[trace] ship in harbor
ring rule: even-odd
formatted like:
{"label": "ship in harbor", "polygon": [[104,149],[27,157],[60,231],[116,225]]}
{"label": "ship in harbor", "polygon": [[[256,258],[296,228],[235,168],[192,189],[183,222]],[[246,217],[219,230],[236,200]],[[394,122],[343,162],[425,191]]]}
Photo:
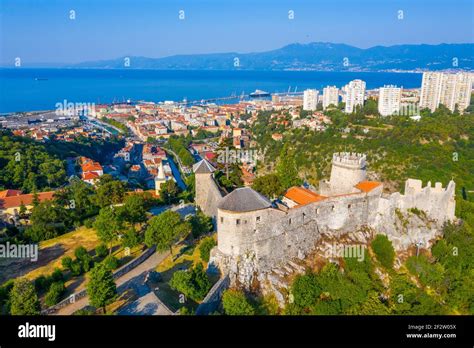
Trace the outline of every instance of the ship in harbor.
{"label": "ship in harbor", "polygon": [[250,98],[258,98],[267,97],[271,96],[271,94],[265,91],[264,91],[257,89],[253,92],[249,94]]}

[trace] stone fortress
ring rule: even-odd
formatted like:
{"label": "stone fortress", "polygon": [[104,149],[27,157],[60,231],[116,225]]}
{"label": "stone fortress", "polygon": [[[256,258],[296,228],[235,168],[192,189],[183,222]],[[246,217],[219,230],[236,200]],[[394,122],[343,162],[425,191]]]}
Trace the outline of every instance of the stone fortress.
{"label": "stone fortress", "polygon": [[[196,203],[205,214],[212,216],[217,226],[218,245],[212,250],[210,265],[218,268],[224,274],[229,274],[232,284],[253,289],[257,283],[262,287],[275,272],[287,274],[293,270],[303,271],[296,261],[301,260],[318,250],[317,246],[326,237],[336,240],[346,237],[360,244],[367,244],[376,232],[387,235],[396,250],[405,250],[412,246],[427,247],[441,234],[443,222],[455,219],[455,183],[451,180],[445,189],[439,182],[433,188],[430,182],[423,188],[421,180],[407,179],[404,193],[383,194],[383,183],[366,180],[366,156],[358,153],[334,153],[332,161],[332,168],[329,181],[321,181],[318,193],[302,188],[291,188],[282,201],[272,202],[249,187],[238,188],[225,196],[216,184],[213,177],[214,168],[208,161],[202,160],[193,167],[196,177]],[[289,195],[292,189],[302,196],[307,196],[312,199],[301,202]]]}

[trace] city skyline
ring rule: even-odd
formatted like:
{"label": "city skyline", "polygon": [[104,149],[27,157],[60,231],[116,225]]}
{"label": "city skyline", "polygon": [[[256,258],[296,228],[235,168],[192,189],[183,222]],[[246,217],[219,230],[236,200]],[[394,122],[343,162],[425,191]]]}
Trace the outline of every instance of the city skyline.
{"label": "city skyline", "polygon": [[229,52],[260,52],[275,49],[293,43],[323,42],[342,43],[361,48],[407,44],[473,43],[472,16],[473,7],[470,1],[460,1],[454,6],[438,1],[433,2],[421,1],[414,3],[407,1],[380,3],[372,0],[357,4],[347,1],[337,5],[324,2],[292,1],[262,1],[256,4],[246,1],[220,3],[213,0],[192,2],[184,1],[162,1],[155,3],[148,1],[131,2],[126,0],[91,3],[83,0],[67,1],[40,1],[34,4],[24,1],[1,0],[2,23],[0,28],[1,48],[0,63],[11,62],[16,56],[33,63],[78,63],[84,61],[110,59],[126,56],[140,56],[156,58],[182,54],[203,54]]}

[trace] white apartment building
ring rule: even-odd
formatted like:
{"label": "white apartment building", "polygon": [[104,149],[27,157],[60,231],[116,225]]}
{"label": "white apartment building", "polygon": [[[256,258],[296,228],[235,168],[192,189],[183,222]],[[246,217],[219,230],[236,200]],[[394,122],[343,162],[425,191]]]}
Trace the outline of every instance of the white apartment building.
{"label": "white apartment building", "polygon": [[391,85],[387,85],[379,89],[378,109],[379,113],[383,116],[390,116],[396,114],[398,115],[400,111],[401,99],[401,88]]}
{"label": "white apartment building", "polygon": [[330,105],[332,105],[337,106],[339,101],[339,91],[337,87],[335,86],[328,86],[323,89],[322,104],[324,111]]}
{"label": "white apartment building", "polygon": [[468,73],[453,73],[431,72],[425,72],[423,75],[420,100],[420,108],[428,108],[433,112],[442,104],[446,106],[449,110],[454,111],[457,104],[459,112],[462,112],[469,106],[470,102],[472,86],[472,75]]}
{"label": "white apartment building", "polygon": [[304,91],[303,100],[303,110],[311,111],[315,111],[317,107],[318,101],[318,94],[319,94],[318,90],[312,89],[308,89]]}
{"label": "white apartment building", "polygon": [[355,111],[355,107],[359,105],[363,106],[365,98],[366,82],[358,79],[351,81],[347,85],[343,87],[344,94],[345,110],[346,113],[351,113]]}

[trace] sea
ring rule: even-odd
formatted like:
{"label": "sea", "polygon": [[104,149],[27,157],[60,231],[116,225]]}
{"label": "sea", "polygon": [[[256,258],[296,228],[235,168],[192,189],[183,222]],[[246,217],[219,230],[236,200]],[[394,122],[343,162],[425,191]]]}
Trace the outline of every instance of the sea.
{"label": "sea", "polygon": [[[234,95],[249,94],[257,89],[272,93],[278,92],[299,91],[310,88],[322,90],[327,85],[341,87],[354,79],[366,80],[367,89],[372,89],[387,85],[395,85],[406,88],[416,88],[421,86],[422,73],[374,72],[336,72],[302,71],[241,71],[158,70],[98,69],[66,69],[0,68],[0,114],[29,111],[54,110],[57,103],[106,103],[121,102],[129,100],[154,102],[169,101],[197,101]],[[238,98],[227,102],[238,102]]]}

